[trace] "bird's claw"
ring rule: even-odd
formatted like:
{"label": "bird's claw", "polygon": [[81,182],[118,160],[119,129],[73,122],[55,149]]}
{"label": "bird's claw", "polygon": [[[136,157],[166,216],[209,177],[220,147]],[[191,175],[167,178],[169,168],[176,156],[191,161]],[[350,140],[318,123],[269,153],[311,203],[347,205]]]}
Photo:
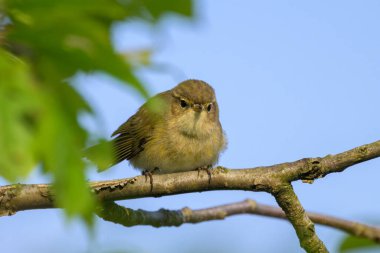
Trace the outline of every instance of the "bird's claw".
{"label": "bird's claw", "polygon": [[207,165],[207,166],[200,167],[195,170],[198,171],[198,176],[199,178],[200,171],[204,171],[206,172],[208,176],[208,180],[209,184],[211,183],[212,173],[212,167],[211,165]]}
{"label": "bird's claw", "polygon": [[159,169],[160,168],[156,167],[152,170],[144,170],[142,173],[143,176],[144,174],[145,178],[145,182],[147,182],[148,176],[150,180],[151,192],[153,191],[153,176],[154,172],[159,171]]}

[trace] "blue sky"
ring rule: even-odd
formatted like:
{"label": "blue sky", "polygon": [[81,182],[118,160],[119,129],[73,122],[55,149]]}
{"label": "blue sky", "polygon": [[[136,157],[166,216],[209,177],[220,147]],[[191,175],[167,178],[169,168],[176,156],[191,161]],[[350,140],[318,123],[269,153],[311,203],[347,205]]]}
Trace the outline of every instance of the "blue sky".
{"label": "blue sky", "polygon": [[[119,50],[153,46],[158,50],[153,59],[157,64],[155,69],[142,70],[138,73],[148,86],[152,94],[169,89],[186,78],[203,79],[215,88],[220,106],[221,121],[230,144],[218,163],[229,168],[247,168],[336,153],[380,139],[380,109],[380,1],[242,1],[197,1],[198,22],[189,22],[173,17],[167,19],[156,29],[143,24],[129,23],[115,26],[114,34],[115,46]],[[0,237],[1,248],[8,252],[110,252],[111,248],[130,252],[280,252],[302,252],[292,227],[286,222],[267,218],[246,215],[195,225],[185,225],[179,228],[123,227],[98,220],[95,234],[91,237],[79,222],[66,223],[60,210],[39,210],[18,213],[14,216],[2,218]],[[342,173],[332,174],[309,185],[296,182],[294,187],[304,207],[308,210],[364,222],[379,222],[380,204],[379,198],[380,158],[351,168]],[[86,120],[86,124],[100,135],[107,136],[136,111],[144,101],[135,91],[120,85],[106,77],[83,78],[79,88],[95,106],[101,116],[100,123]],[[276,205],[273,198],[265,193],[218,191],[157,198],[149,198],[119,202],[129,207],[155,210],[161,208],[179,209],[183,207],[202,208],[251,198],[263,203]],[[139,174],[125,162],[101,174],[90,173],[89,179],[103,180],[133,176]],[[331,251],[335,252],[338,242],[345,235],[333,229],[317,226],[317,233]],[[49,180],[34,173],[29,182],[44,182]]]}

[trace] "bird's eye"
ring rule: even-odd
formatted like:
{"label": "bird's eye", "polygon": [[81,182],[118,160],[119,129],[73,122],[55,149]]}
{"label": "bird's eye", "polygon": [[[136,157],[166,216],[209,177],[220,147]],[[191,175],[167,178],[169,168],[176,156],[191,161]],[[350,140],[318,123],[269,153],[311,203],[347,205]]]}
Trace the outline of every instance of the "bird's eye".
{"label": "bird's eye", "polygon": [[180,102],[181,107],[184,108],[188,106],[188,104],[185,100],[181,99]]}
{"label": "bird's eye", "polygon": [[210,112],[212,108],[212,104],[210,104],[212,103],[208,104],[207,109],[208,112]]}

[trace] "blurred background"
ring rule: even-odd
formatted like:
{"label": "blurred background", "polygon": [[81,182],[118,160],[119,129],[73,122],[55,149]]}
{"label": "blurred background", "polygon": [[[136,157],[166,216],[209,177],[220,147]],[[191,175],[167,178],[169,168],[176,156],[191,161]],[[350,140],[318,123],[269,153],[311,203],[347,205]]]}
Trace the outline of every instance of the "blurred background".
{"label": "blurred background", "polygon": [[[112,43],[119,53],[153,49],[149,65],[139,67],[136,73],[151,95],[171,88],[181,81],[191,78],[203,80],[214,86],[220,106],[221,121],[229,141],[228,148],[221,157],[219,164],[231,168],[246,168],[338,153],[380,139],[380,32],[380,2],[375,0],[361,1],[301,1],[297,0],[277,1],[224,1],[194,1],[192,19],[167,14],[155,26],[136,18],[112,24]],[[178,228],[124,227],[96,219],[92,233],[80,219],[67,221],[62,211],[49,209],[20,212],[13,216],[0,218],[0,252],[189,252],[303,252],[293,229],[287,221],[249,215],[234,216],[222,221],[212,221],[194,225],[186,224]],[[294,188],[306,210],[322,213],[371,224],[379,224],[380,203],[379,198],[380,158],[347,169],[344,173],[331,174],[310,184],[294,183]],[[122,123],[132,115],[145,100],[134,88],[121,85],[119,81],[104,74],[86,74],[82,72],[75,76],[72,83],[100,115],[96,120],[85,115],[80,119],[83,125],[97,136],[106,138]],[[233,202],[251,198],[261,203],[277,205],[269,194],[232,191],[215,191],[156,198],[149,198],[117,202],[128,207],[155,210],[160,208],[177,209],[187,206],[195,209]],[[86,176],[88,180],[104,180],[136,176],[139,172],[124,162],[100,174],[91,169]],[[317,225],[317,233],[331,252],[337,252],[345,234],[336,230]],[[23,182],[32,183],[50,182],[51,178],[37,169]],[[1,186],[8,183],[4,180],[0,180]]]}

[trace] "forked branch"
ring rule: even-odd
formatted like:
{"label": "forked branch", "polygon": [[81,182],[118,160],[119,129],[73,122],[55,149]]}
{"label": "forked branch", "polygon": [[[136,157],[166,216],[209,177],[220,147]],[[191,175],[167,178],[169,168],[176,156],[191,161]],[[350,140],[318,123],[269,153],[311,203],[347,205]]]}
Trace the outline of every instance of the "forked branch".
{"label": "forked branch", "polygon": [[[292,162],[279,164],[271,166],[242,169],[229,169],[222,167],[218,167],[213,170],[211,183],[207,174],[202,172],[199,176],[196,171],[158,175],[154,175],[154,186],[152,190],[149,183],[145,181],[145,177],[140,176],[132,178],[89,183],[89,185],[100,201],[110,201],[148,197],[154,197],[184,193],[217,190],[231,190],[264,191],[274,195],[277,201],[282,208],[294,227],[300,240],[301,246],[311,252],[325,252],[324,247],[314,232],[313,225],[305,213],[290,185],[291,181],[302,180],[311,181],[335,172],[340,172],[351,166],[380,156],[380,140],[336,155],[331,155],[321,158],[307,158]],[[22,210],[49,208],[54,208],[54,195],[50,185],[44,184],[27,185],[23,184],[0,186],[0,215],[10,215]]]}

